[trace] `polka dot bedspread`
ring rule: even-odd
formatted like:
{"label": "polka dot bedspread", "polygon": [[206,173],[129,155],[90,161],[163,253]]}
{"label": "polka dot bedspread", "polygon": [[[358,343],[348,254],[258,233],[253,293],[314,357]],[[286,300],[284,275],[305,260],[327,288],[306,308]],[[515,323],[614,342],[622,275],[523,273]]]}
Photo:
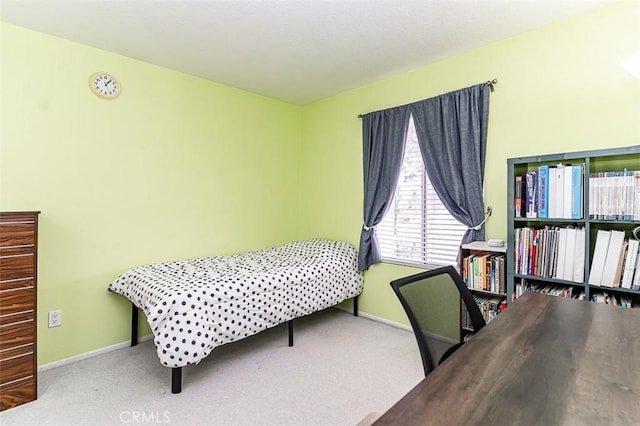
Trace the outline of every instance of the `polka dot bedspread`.
{"label": "polka dot bedspread", "polygon": [[244,338],[289,320],[327,308],[360,294],[363,288],[363,275],[357,269],[357,254],[353,246],[346,242],[317,239],[290,243],[283,246],[229,256],[210,257],[145,265],[129,270],[109,285],[109,290],[124,296],[144,311],[153,334],[158,356],[162,364],[168,367],[180,367],[197,363],[206,357],[215,347]]}

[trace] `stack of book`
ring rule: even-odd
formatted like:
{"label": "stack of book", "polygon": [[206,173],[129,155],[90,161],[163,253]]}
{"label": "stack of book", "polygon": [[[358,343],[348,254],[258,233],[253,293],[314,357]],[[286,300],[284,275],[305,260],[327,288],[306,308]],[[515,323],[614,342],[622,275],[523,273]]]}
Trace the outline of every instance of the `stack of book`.
{"label": "stack of book", "polygon": [[616,287],[629,289],[640,290],[640,242],[634,238],[629,239],[625,238],[625,232],[620,230],[605,230],[601,229],[597,232],[595,245],[588,282],[590,285],[608,287]]}
{"label": "stack of book", "polygon": [[[502,310],[506,309],[506,301],[500,298],[488,295],[479,295],[475,294],[474,298],[484,318],[486,323],[488,323],[498,315]],[[468,313],[465,307],[463,312],[462,323],[463,327],[469,329],[473,329]]]}
{"label": "stack of book", "polygon": [[589,218],[597,220],[614,220],[621,221],[640,220],[640,171],[630,171],[626,170],[615,172],[607,172],[591,173],[589,179]]}
{"label": "stack of book", "polygon": [[514,230],[514,238],[516,274],[538,276],[576,282],[584,283],[585,237],[585,228],[547,226],[543,228],[522,227]]}
{"label": "stack of book", "polygon": [[632,298],[630,296],[622,295],[615,297],[614,295],[607,292],[602,292],[598,291],[593,293],[592,300],[597,303],[618,306],[625,308],[633,308],[634,306]]}
{"label": "stack of book", "polygon": [[502,294],[506,294],[505,285],[506,281],[505,268],[505,264],[506,260],[504,254],[473,254],[463,259],[461,263],[462,269],[462,278],[468,288],[475,290],[479,290]]}
{"label": "stack of book", "polygon": [[516,297],[519,297],[526,292],[532,292],[541,293],[554,296],[566,298],[571,298],[584,299],[584,293],[572,287],[568,287],[550,283],[530,282],[522,278],[520,281],[515,283],[515,289]]}
{"label": "stack of book", "polygon": [[523,176],[516,176],[515,191],[515,217],[539,218],[583,219],[584,169],[584,165],[567,165],[559,164],[554,166],[548,165],[540,165],[537,170],[529,171]]}

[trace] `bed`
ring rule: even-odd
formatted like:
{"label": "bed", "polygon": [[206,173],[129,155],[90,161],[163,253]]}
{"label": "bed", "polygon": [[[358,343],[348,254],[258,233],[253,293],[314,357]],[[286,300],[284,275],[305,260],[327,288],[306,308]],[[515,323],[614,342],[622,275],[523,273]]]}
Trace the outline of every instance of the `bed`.
{"label": "bed", "polygon": [[320,239],[293,242],[277,247],[227,256],[209,257],[145,265],[131,269],[109,284],[108,289],[125,297],[132,303],[132,345],[137,344],[137,318],[138,308],[143,311],[151,328],[158,357],[163,365],[172,368],[172,394],[181,392],[181,368],[191,364],[196,364],[209,355],[214,348],[250,336],[268,328],[287,322],[289,326],[289,346],[293,345],[293,319],[330,307],[350,298],[354,298],[354,315],[357,315],[357,297],[363,290],[363,274],[357,270],[357,256],[355,248],[347,242]]}

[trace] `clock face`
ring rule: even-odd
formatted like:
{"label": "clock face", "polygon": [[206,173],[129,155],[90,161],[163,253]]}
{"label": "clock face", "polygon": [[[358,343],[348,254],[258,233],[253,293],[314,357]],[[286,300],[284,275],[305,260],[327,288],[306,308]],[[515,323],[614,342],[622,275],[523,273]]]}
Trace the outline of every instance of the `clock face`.
{"label": "clock face", "polygon": [[113,99],[119,96],[121,89],[120,82],[115,78],[107,73],[99,72],[92,75],[89,80],[89,84],[94,94],[105,99]]}

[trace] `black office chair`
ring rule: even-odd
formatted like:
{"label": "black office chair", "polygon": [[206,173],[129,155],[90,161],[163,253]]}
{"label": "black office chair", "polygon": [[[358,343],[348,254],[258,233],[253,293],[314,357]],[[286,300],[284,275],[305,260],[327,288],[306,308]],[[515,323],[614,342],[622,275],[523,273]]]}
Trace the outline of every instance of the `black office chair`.
{"label": "black office chair", "polygon": [[[464,342],[460,336],[460,343],[449,345],[443,345],[443,339],[433,339],[434,333],[427,330],[434,321],[434,316],[445,315],[451,316],[453,309],[459,319],[460,297],[466,307],[474,333],[478,332],[486,323],[474,298],[453,266],[446,266],[392,281],[391,286],[398,297],[408,317],[416,337],[423,363],[425,377],[460,347]],[[454,294],[454,298],[448,297],[450,305],[445,307],[440,295],[447,292],[447,288],[455,288],[460,295]],[[438,365],[434,364],[434,359],[438,360]]]}

